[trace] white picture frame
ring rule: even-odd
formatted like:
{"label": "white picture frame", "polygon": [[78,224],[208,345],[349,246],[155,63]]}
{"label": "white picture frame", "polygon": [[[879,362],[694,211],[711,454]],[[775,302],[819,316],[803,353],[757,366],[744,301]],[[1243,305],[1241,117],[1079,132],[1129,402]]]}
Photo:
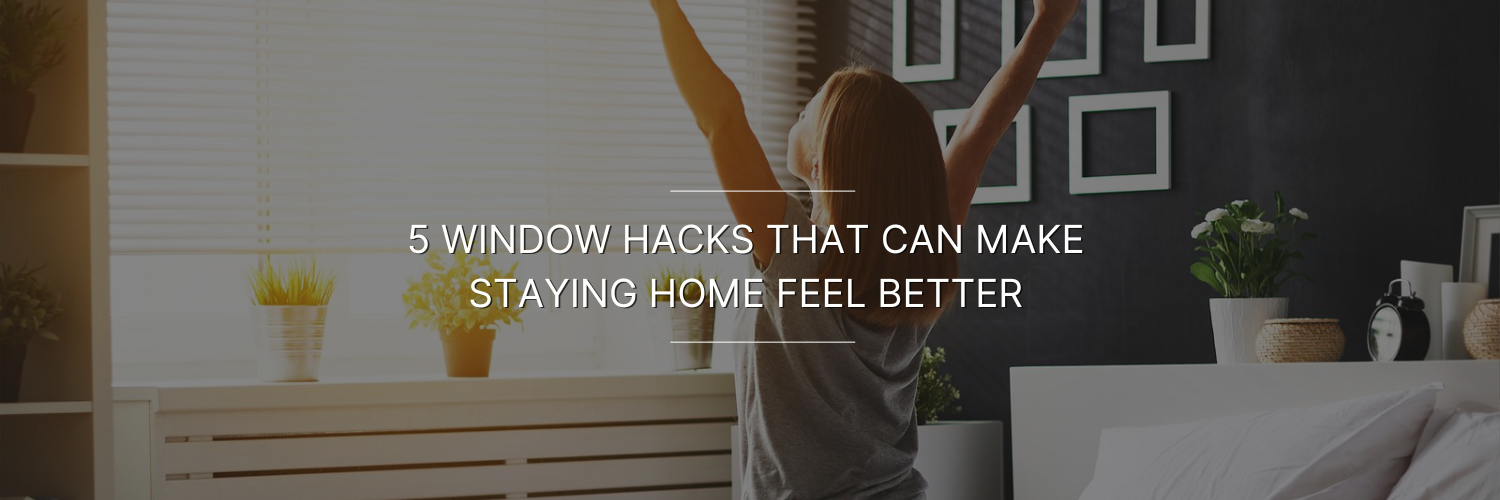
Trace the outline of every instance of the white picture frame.
{"label": "white picture frame", "polygon": [[[1069,189],[1071,194],[1089,194],[1169,190],[1171,168],[1170,91],[1148,91],[1140,92],[1070,96],[1068,105],[1069,149]],[[1155,109],[1155,169],[1154,173],[1104,176],[1084,176],[1084,113],[1129,110],[1135,109]]]}
{"label": "white picture frame", "polygon": [[1461,254],[1459,262],[1458,282],[1484,283],[1489,288],[1490,254],[1493,250],[1490,235],[1500,233],[1500,205],[1465,207],[1463,213]]}
{"label": "white picture frame", "polygon": [[1160,0],[1145,0],[1144,17],[1144,62],[1159,62],[1205,60],[1210,58],[1211,23],[1210,0],[1195,0],[1195,38],[1193,43],[1187,44],[1159,45]]}
{"label": "white picture frame", "polygon": [[[1016,150],[1016,184],[1009,186],[981,186],[977,188],[970,203],[976,204],[1024,203],[1032,200],[1032,127],[1031,110],[1029,105],[1023,105],[1016,115],[1012,123],[1015,130]],[[933,111],[933,118],[941,149],[946,149],[949,141],[948,128],[957,126],[968,111],[968,108],[937,110]]]}
{"label": "white picture frame", "polygon": [[940,0],[940,45],[939,62],[931,64],[911,65],[908,60],[909,44],[909,0],[892,0],[892,77],[903,83],[938,81],[945,81],[954,79],[956,72],[956,32],[957,25],[956,0]]}
{"label": "white picture frame", "polygon": [[[1101,71],[1102,57],[1102,0],[1084,0],[1085,29],[1085,55],[1084,59],[1062,60],[1049,60],[1044,63],[1038,74],[1038,78],[1051,78],[1099,75]],[[1001,29],[1001,56],[1003,61],[1009,61],[1015,51],[1020,35],[1016,29],[1017,13],[1017,0],[1002,0],[1001,11],[1003,17]]]}

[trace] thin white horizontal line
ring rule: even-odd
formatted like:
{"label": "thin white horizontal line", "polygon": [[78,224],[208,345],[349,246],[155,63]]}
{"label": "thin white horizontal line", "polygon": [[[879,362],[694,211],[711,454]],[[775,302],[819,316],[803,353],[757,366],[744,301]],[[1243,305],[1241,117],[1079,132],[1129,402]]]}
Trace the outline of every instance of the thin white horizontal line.
{"label": "thin white horizontal line", "polygon": [[673,193],[783,193],[852,193],[856,190],[701,190],[676,189],[669,191]]}
{"label": "thin white horizontal line", "polygon": [[671,341],[672,344],[851,344],[856,343],[853,341]]}

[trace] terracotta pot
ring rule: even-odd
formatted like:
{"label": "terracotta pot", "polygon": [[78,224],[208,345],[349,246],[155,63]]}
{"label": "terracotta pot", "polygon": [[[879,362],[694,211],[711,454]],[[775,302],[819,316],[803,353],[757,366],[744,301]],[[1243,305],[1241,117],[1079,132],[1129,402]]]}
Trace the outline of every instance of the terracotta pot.
{"label": "terracotta pot", "polygon": [[19,392],[24,364],[29,344],[14,344],[0,343],[0,403],[13,403],[19,401]]}
{"label": "terracotta pot", "polygon": [[439,333],[443,346],[446,370],[449,377],[489,377],[495,330],[481,329],[479,330]]}
{"label": "terracotta pot", "polygon": [[9,152],[16,153],[23,152],[28,134],[35,105],[35,95],[29,92],[0,91],[0,152]]}

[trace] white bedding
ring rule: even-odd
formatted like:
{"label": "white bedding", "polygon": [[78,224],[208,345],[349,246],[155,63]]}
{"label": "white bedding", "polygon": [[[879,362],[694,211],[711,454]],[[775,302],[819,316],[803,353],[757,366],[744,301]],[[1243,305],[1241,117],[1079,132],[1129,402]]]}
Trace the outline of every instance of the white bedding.
{"label": "white bedding", "polygon": [[[1412,388],[1432,382],[1442,382],[1445,388],[1437,395],[1437,409],[1462,406],[1490,412],[1500,408],[1500,359],[1387,363],[1294,363],[1290,364],[1075,366],[1021,367],[1011,368],[1011,432],[1014,500],[1069,500],[1079,498],[1093,477],[1099,461],[1102,429],[1121,427],[1147,427],[1270,410],[1275,411]],[[1491,492],[1481,498],[1500,499],[1500,493]],[[1224,494],[1206,498],[1232,498]]]}
{"label": "white bedding", "polygon": [[1433,432],[1422,440],[1409,467],[1390,495],[1389,500],[1470,499],[1500,498],[1500,413],[1471,411],[1459,409],[1434,415]]}
{"label": "white bedding", "polygon": [[1385,499],[1404,472],[1433,409],[1441,384],[1431,384],[1418,388],[1284,410],[1249,413],[1158,427],[1120,427],[1103,429],[1095,474],[1080,500],[1136,499],[1179,500],[1228,499],[1310,500]]}

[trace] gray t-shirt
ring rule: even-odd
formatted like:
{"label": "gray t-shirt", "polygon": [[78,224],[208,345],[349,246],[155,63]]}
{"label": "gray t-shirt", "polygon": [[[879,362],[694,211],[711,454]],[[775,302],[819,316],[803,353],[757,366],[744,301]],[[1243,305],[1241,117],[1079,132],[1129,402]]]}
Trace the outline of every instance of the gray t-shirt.
{"label": "gray t-shirt", "polygon": [[[736,321],[739,340],[782,341],[810,341],[853,340],[854,344],[736,344],[735,378],[742,457],[742,499],[923,499],[926,482],[912,466],[918,449],[914,402],[921,351],[931,327],[871,328],[849,318],[838,308],[802,308],[798,296],[788,296],[784,307],[776,307],[777,279],[816,278],[825,260],[823,255],[811,253],[779,253],[762,272],[765,282],[764,308],[742,308]],[[813,227],[803,206],[788,195],[784,224],[799,226],[800,235],[811,234]]]}

